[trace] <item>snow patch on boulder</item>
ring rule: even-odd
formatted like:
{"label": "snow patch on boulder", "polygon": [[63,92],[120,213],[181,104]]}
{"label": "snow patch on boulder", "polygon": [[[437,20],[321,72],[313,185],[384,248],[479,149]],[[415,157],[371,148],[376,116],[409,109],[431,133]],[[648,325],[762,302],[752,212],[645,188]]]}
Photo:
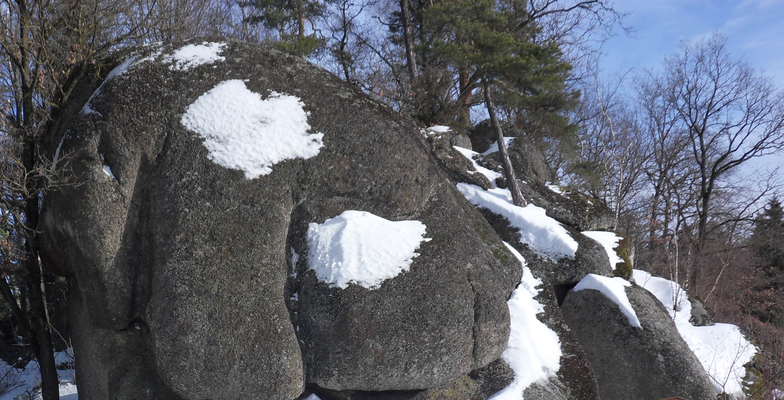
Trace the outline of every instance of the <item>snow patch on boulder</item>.
{"label": "snow patch on boulder", "polygon": [[308,228],[307,237],[309,252],[309,268],[314,270],[318,279],[334,287],[345,289],[350,282],[369,289],[377,289],[386,280],[408,270],[414,258],[420,255],[416,251],[422,243],[431,239],[425,238],[426,226],[418,221],[390,221],[368,212],[348,210],[337,216],[327,220],[323,224],[311,223]]}
{"label": "snow patch on boulder", "polygon": [[487,191],[477,186],[458,182],[457,188],[472,204],[489,210],[508,219],[512,226],[519,229],[522,242],[530,246],[534,251],[554,259],[563,257],[574,258],[578,244],[561,224],[546,215],[546,209],[530,204],[525,207],[518,207],[513,204],[509,190],[496,188]]}
{"label": "snow patch on boulder", "polygon": [[621,311],[627,318],[631,326],[643,329],[635,312],[630,303],[625,291],[625,287],[631,286],[631,283],[620,277],[611,278],[592,274],[588,274],[574,287],[573,291],[590,290],[598,290],[606,297],[618,305]]}
{"label": "snow patch on boulder", "polygon": [[209,151],[209,158],[217,164],[227,168],[242,170],[248,180],[272,173],[272,166],[285,160],[299,158],[307,159],[316,156],[323,145],[323,133],[309,134],[308,114],[304,109],[304,105],[297,97],[273,92],[265,99],[248,89],[242,80],[228,80],[221,83],[201,96],[188,107],[181,120],[182,125],[188,129],[199,134],[204,140],[204,145]]}
{"label": "snow patch on boulder", "polygon": [[184,71],[197,66],[207,64],[211,64],[217,61],[224,61],[226,57],[220,56],[222,50],[226,45],[226,43],[204,42],[201,44],[192,44],[184,46],[178,49],[171,55],[165,57],[162,62],[165,64],[173,64],[169,67],[171,70]]}

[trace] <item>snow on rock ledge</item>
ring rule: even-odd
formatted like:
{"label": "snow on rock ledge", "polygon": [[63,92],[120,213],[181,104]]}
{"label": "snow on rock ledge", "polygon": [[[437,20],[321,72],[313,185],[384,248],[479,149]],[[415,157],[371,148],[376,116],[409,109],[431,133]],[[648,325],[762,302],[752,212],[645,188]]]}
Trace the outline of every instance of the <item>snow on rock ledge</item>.
{"label": "snow on rock ledge", "polygon": [[520,284],[507,302],[510,313],[510,333],[507,347],[501,356],[514,371],[514,381],[504,389],[490,397],[489,400],[523,400],[523,391],[533,383],[545,379],[553,375],[559,370],[562,353],[560,340],[556,333],[536,318],[537,314],[544,312],[544,307],[535,298],[540,292],[535,288],[543,283],[533,276],[522,255],[508,243],[504,242],[507,247],[523,266],[523,272]]}
{"label": "snow on rock ledge", "polygon": [[477,186],[458,182],[457,187],[467,200],[476,206],[485,208],[508,219],[511,225],[519,229],[522,241],[538,252],[554,259],[563,257],[574,258],[578,244],[560,223],[546,215],[546,210],[531,204],[525,207],[518,207],[513,204],[508,189],[494,189],[486,191]]}
{"label": "snow on rock ledge", "polygon": [[271,166],[288,159],[301,158],[306,159],[316,156],[323,145],[323,133],[309,134],[308,113],[303,109],[304,105],[297,97],[272,92],[267,99],[262,99],[260,95],[249,90],[241,80],[228,80],[221,83],[200,97],[188,107],[181,120],[182,125],[188,129],[197,133],[204,139],[204,145],[209,151],[209,158],[217,164],[230,169],[244,170],[246,179],[253,179],[272,172]]}
{"label": "snow on rock ledge", "polygon": [[309,268],[314,270],[318,279],[332,286],[345,289],[350,282],[369,289],[376,289],[386,280],[408,270],[417,255],[416,251],[422,242],[431,240],[424,237],[426,230],[425,225],[418,221],[390,221],[367,212],[348,210],[333,218],[326,220],[323,224],[311,223],[308,228],[307,239],[309,250]]}
{"label": "snow on rock ledge", "polygon": [[635,312],[630,303],[625,291],[625,287],[631,286],[631,283],[619,277],[611,278],[593,274],[589,274],[574,287],[573,291],[578,291],[591,289],[600,291],[606,297],[618,305],[623,314],[627,317],[631,326],[642,329],[640,322]]}
{"label": "snow on rock ledge", "polygon": [[601,231],[584,231],[581,233],[596,241],[603,246],[609,258],[611,270],[615,270],[618,263],[622,263],[623,259],[619,257],[615,249],[623,238],[617,235],[613,232]]}

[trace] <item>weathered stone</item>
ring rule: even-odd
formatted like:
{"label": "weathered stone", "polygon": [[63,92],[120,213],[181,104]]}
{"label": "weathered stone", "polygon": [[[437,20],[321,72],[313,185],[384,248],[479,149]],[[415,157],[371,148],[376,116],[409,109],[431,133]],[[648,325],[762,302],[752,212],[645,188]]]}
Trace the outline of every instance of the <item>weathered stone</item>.
{"label": "weathered stone", "polygon": [[[396,113],[324,71],[300,59],[248,44],[229,42],[221,51],[222,60],[181,71],[161,62],[178,47],[144,48],[126,71],[106,81],[88,105],[93,111],[78,114],[62,143],[61,168],[68,168],[80,184],[49,195],[42,218],[50,253],[61,255],[60,268],[74,271],[82,301],[73,307],[83,324],[75,356],[89,360],[76,366],[88,398],[101,398],[120,385],[129,388],[114,395],[119,399],[137,398],[138,390],[154,386],[162,399],[297,398],[307,382],[335,390],[418,390],[446,384],[496,360],[505,347],[510,325],[506,300],[520,278],[520,266],[472,206],[462,198],[430,155],[419,129]],[[273,172],[253,179],[212,162],[200,136],[181,124],[182,113],[200,96],[226,80],[242,80],[248,89],[264,97],[273,92],[296,96],[305,104],[311,131],[324,133],[324,146],[315,158],[285,160],[272,166]],[[331,288],[308,270],[305,235],[309,223],[320,223],[350,209],[367,211],[390,220],[416,219],[426,224],[429,241],[422,244],[409,270],[371,290],[351,284],[347,289]],[[94,344],[86,339],[93,332],[107,339]],[[298,264],[291,266],[292,249],[302,255]],[[132,359],[139,371],[123,369]],[[143,333],[127,338],[139,326]]]}
{"label": "weathered stone", "polygon": [[512,382],[514,373],[504,361],[499,359],[482,368],[473,371],[468,375],[462,376],[443,385],[424,390],[371,392],[367,391],[335,391],[318,387],[314,385],[308,387],[308,393],[315,393],[323,400],[463,400],[467,399],[478,400],[484,400],[502,390]]}
{"label": "weathered stone", "polygon": [[574,258],[562,257],[556,260],[542,255],[527,245],[520,242],[519,230],[511,225],[507,219],[481,207],[479,210],[501,239],[514,246],[523,256],[536,277],[543,280],[553,286],[575,284],[588,274],[611,276],[612,272],[606,250],[596,241],[565,225],[565,227],[570,235],[579,244]]}
{"label": "weathered stone", "polygon": [[482,174],[476,171],[472,163],[456,150],[454,149],[453,138],[466,135],[457,134],[453,135],[452,132],[440,133],[425,131],[425,133],[429,146],[432,153],[440,163],[443,169],[456,181],[472,184],[483,188],[488,189],[493,187],[492,183]]}
{"label": "weathered stone", "polygon": [[[524,391],[523,399],[548,400],[598,400],[599,398],[596,379],[588,363],[586,356],[575,335],[568,326],[560,309],[555,288],[557,287],[546,282],[536,300],[544,306],[544,313],[537,316],[539,320],[543,322],[558,335],[561,345],[560,369],[545,382],[535,382]],[[543,259],[526,258],[529,267],[545,262]]]}
{"label": "weathered stone", "polygon": [[[549,182],[552,178],[552,173],[542,153],[523,133],[513,127],[505,126],[503,128],[505,137],[514,137],[507,149],[517,178],[529,184]],[[476,125],[472,131],[470,137],[474,150],[480,153],[486,153],[491,146],[497,142],[496,134],[489,121],[485,120]],[[485,156],[497,163],[501,162],[500,155],[497,151]]]}
{"label": "weathered stone", "polygon": [[591,400],[599,398],[596,381],[589,366],[584,352],[573,332],[569,329],[559,307],[563,295],[588,273],[609,274],[609,264],[606,253],[596,242],[578,233],[570,231],[578,240],[578,250],[575,259],[563,258],[557,261],[536,253],[533,249],[519,241],[520,237],[518,229],[511,226],[507,219],[484,209],[480,209],[484,217],[500,237],[520,252],[535,277],[543,281],[542,289],[536,299],[544,308],[545,312],[536,317],[557,334],[561,343],[562,356],[560,360],[561,369],[546,382],[536,382],[525,390],[524,398],[547,400]]}
{"label": "weathered stone", "polygon": [[585,351],[592,369],[596,377],[601,399],[650,399],[654,400],[675,396],[679,396],[695,400],[716,399],[716,393],[708,376],[699,361],[682,339],[668,313],[657,299],[646,290],[636,285],[626,288],[627,296],[641,324],[642,329],[630,325],[629,321],[616,304],[596,290],[569,291],[562,308],[564,317]]}
{"label": "weathered stone", "polygon": [[449,137],[449,141],[451,145],[460,147],[472,150],[472,144],[469,137],[466,133],[459,132],[455,132]]}
{"label": "weathered stone", "polygon": [[691,304],[691,313],[690,322],[695,326],[709,326],[714,324],[714,316],[711,310],[701,301],[695,297],[690,297],[689,300]]}
{"label": "weathered stone", "polygon": [[521,185],[521,191],[528,201],[540,207],[547,209],[548,215],[560,222],[581,231],[594,230],[612,230],[615,224],[615,218],[610,209],[600,200],[575,191],[567,191],[558,194],[543,183],[532,182],[534,183]]}
{"label": "weathered stone", "polygon": [[626,237],[622,237],[618,242],[617,246],[612,249],[621,258],[621,262],[616,263],[613,275],[628,280],[632,279],[634,264],[634,247],[630,238]]}
{"label": "weathered stone", "polygon": [[489,119],[481,122],[471,129],[469,136],[472,146],[472,150],[482,154],[489,149],[496,140],[497,136],[495,131],[493,129]]}

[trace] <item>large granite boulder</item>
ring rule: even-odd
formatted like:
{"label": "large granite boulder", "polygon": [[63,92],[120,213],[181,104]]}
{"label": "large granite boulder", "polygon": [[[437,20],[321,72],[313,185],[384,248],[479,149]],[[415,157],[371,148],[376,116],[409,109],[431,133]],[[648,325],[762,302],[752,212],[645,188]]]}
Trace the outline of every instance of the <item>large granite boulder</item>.
{"label": "large granite boulder", "polygon": [[[236,399],[240,398],[295,399],[303,392],[305,384],[334,391],[406,391],[442,386],[496,361],[506,345],[510,321],[506,301],[520,279],[520,266],[476,210],[462,198],[432,158],[419,129],[392,110],[308,62],[250,44],[195,42],[176,46],[146,47],[117,58],[121,63],[101,81],[93,79],[78,89],[70,108],[79,109],[57,147],[57,166],[78,183],[47,196],[42,217],[47,248],[60,269],[74,273],[79,299],[72,306],[79,384],[82,398]],[[343,287],[323,280],[313,270],[308,238],[310,224],[321,224],[351,209],[391,221],[416,220],[427,229],[407,269],[370,287],[352,281]]]}
{"label": "large granite boulder", "polygon": [[716,392],[706,372],[696,357],[681,337],[668,313],[661,304],[650,292],[636,285],[625,287],[626,296],[639,321],[640,327],[633,326],[618,304],[598,290],[587,289],[569,292],[562,306],[563,316],[585,351],[592,370],[597,380],[601,399],[649,399],[654,400],[677,396],[694,400],[716,399]]}

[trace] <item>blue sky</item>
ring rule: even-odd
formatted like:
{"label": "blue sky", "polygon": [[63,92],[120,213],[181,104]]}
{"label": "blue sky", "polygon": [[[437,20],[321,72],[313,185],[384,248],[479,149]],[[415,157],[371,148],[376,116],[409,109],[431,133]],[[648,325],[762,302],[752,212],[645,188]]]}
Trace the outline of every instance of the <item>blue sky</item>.
{"label": "blue sky", "polygon": [[[635,32],[630,36],[620,33],[606,42],[603,48],[604,55],[600,63],[604,79],[611,80],[630,72],[631,77],[645,69],[657,69],[661,67],[665,58],[676,53],[682,41],[693,41],[717,32],[728,39],[728,47],[734,58],[741,58],[754,68],[762,71],[765,76],[771,77],[779,89],[784,89],[784,0],[616,0],[616,10],[630,13],[625,20],[625,26],[633,28]],[[784,154],[778,154],[756,160],[748,166],[742,174],[750,174],[757,169],[769,170],[778,166],[784,168]]]}
{"label": "blue sky", "polygon": [[728,47],[735,57],[741,57],[753,67],[764,70],[765,75],[771,76],[779,87],[784,87],[784,0],[617,0],[615,5],[617,10],[631,13],[626,19],[625,25],[632,27],[635,31],[632,38],[620,33],[608,41],[603,48],[604,56],[601,64],[605,74],[614,75],[623,74],[633,68],[659,68],[666,56],[676,53],[681,41],[691,41],[717,32],[729,39]]}

